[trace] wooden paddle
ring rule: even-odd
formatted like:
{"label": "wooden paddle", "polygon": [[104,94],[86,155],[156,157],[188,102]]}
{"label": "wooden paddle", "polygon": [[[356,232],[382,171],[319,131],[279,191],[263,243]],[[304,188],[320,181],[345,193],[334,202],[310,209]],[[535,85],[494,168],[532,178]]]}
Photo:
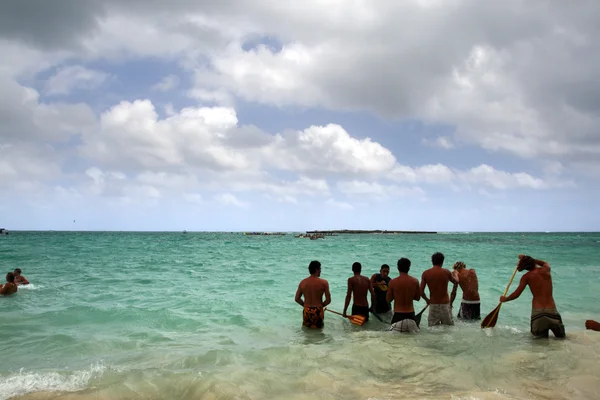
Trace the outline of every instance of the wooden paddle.
{"label": "wooden paddle", "polygon": [[427,304],[421,312],[415,316],[415,320],[417,327],[419,327],[421,320],[422,315],[424,312],[429,306],[429,304]]}
{"label": "wooden paddle", "polygon": [[[349,319],[351,323],[361,326],[366,322],[366,320],[365,316],[359,315],[353,315],[345,317]],[[326,308],[325,310],[333,313],[336,314],[343,316],[343,314]]]}
{"label": "wooden paddle", "polygon": [[[491,328],[495,326],[497,321],[499,312],[502,304],[501,301],[496,308],[490,313],[485,317],[481,324],[481,328]],[[519,265],[517,265],[507,286],[503,296],[506,296],[517,271]]]}

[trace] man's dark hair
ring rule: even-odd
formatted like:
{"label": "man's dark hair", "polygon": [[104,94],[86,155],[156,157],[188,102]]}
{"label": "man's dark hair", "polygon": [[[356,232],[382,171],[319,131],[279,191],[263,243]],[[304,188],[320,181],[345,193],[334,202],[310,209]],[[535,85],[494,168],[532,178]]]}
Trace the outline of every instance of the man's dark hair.
{"label": "man's dark hair", "polygon": [[529,256],[523,256],[519,261],[518,266],[518,270],[521,271],[526,270],[531,271],[536,268],[536,264],[535,259]]}
{"label": "man's dark hair", "polygon": [[311,275],[316,273],[318,269],[322,268],[321,267],[321,263],[318,261],[315,260],[311,261],[308,268]]}
{"label": "man's dark hair", "polygon": [[390,269],[390,266],[387,264],[383,264],[380,269],[380,271],[387,268],[388,269]]}
{"label": "man's dark hair", "polygon": [[444,262],[444,255],[438,251],[431,256],[432,265],[437,266],[442,266]]}
{"label": "man's dark hair", "polygon": [[22,272],[20,268],[16,268],[14,271],[14,273],[16,273],[21,274]]}
{"label": "man's dark hair", "polygon": [[401,258],[400,258],[397,263],[398,271],[402,273],[408,273],[410,269],[411,263],[411,261],[407,258],[403,258],[405,257]]}
{"label": "man's dark hair", "polygon": [[361,273],[362,267],[361,263],[357,262],[354,262],[352,265],[352,271],[355,273]]}
{"label": "man's dark hair", "polygon": [[14,283],[15,278],[13,273],[12,272],[8,272],[6,276],[6,281],[12,283]]}

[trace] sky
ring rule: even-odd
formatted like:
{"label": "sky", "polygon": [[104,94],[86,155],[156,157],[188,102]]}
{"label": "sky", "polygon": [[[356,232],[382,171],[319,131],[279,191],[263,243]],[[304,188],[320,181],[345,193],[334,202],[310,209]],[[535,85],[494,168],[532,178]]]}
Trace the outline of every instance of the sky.
{"label": "sky", "polygon": [[392,0],[308,0],[293,2],[266,0],[206,0],[53,1],[0,1],[0,226],[9,230],[300,231],[319,229],[380,229],[453,231],[600,231],[600,2],[594,0],[564,1]]}

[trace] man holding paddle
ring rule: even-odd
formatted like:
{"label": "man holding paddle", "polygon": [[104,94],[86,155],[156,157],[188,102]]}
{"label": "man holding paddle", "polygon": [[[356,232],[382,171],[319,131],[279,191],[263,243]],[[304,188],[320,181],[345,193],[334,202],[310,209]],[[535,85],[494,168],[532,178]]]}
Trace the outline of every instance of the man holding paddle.
{"label": "man holding paddle", "polygon": [[390,330],[402,332],[418,332],[419,328],[415,316],[413,301],[419,301],[421,297],[418,279],[408,275],[411,263],[409,259],[405,258],[400,258],[397,263],[398,270],[401,275],[391,280],[389,284],[386,298],[387,302],[394,301],[394,314],[391,322],[392,326]]}
{"label": "man holding paddle", "polygon": [[[430,307],[428,318],[428,326],[443,325],[454,325],[450,304],[450,299],[448,293],[448,283],[451,282],[455,284],[459,284],[459,279],[456,271],[453,273],[446,269],[442,268],[444,260],[444,254],[437,252],[432,255],[431,259],[433,267],[423,272],[420,288],[421,295]],[[426,285],[429,289],[431,298],[428,298],[425,293]]]}
{"label": "man holding paddle", "polygon": [[347,310],[351,299],[353,296],[352,315],[361,315],[365,317],[365,321],[368,321],[369,315],[369,304],[367,298],[367,293],[371,293],[371,303],[374,304],[375,297],[371,282],[367,277],[361,275],[362,266],[358,261],[352,264],[352,269],[354,276],[348,279],[348,287],[342,316],[347,317]]}
{"label": "man holding paddle", "polygon": [[[303,326],[318,329],[323,328],[324,324],[324,308],[331,303],[331,297],[329,289],[329,285],[327,281],[320,278],[321,264],[319,261],[311,261],[309,265],[309,270],[310,276],[301,281],[296,292],[295,301],[299,304],[304,307],[303,316]],[[325,301],[323,301],[323,295],[325,295]],[[304,295],[304,300],[301,299]]]}
{"label": "man holding paddle", "polygon": [[507,302],[518,298],[528,285],[532,294],[531,332],[534,337],[549,337],[549,331],[551,330],[556,338],[566,338],[565,329],[560,315],[557,311],[553,296],[553,287],[549,264],[544,261],[535,259],[526,255],[519,255],[519,261],[517,267],[517,271],[529,271],[523,275],[517,288],[510,296],[500,296],[500,302]]}

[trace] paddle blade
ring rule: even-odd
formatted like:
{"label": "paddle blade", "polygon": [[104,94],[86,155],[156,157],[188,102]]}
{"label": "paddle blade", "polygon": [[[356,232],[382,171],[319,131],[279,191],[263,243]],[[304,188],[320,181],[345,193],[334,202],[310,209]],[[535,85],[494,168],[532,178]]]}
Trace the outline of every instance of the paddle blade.
{"label": "paddle blade", "polygon": [[423,309],[422,311],[418,313],[415,317],[415,320],[417,327],[420,327],[421,318],[426,309],[430,306],[429,305],[428,303]]}
{"label": "paddle blade", "polygon": [[495,326],[498,318],[499,313],[502,303],[498,303],[500,304],[490,313],[485,317],[481,324],[481,328],[491,328]]}
{"label": "paddle blade", "polygon": [[365,324],[366,320],[366,319],[364,316],[360,315],[352,315],[347,317],[350,321],[352,323],[361,326]]}

